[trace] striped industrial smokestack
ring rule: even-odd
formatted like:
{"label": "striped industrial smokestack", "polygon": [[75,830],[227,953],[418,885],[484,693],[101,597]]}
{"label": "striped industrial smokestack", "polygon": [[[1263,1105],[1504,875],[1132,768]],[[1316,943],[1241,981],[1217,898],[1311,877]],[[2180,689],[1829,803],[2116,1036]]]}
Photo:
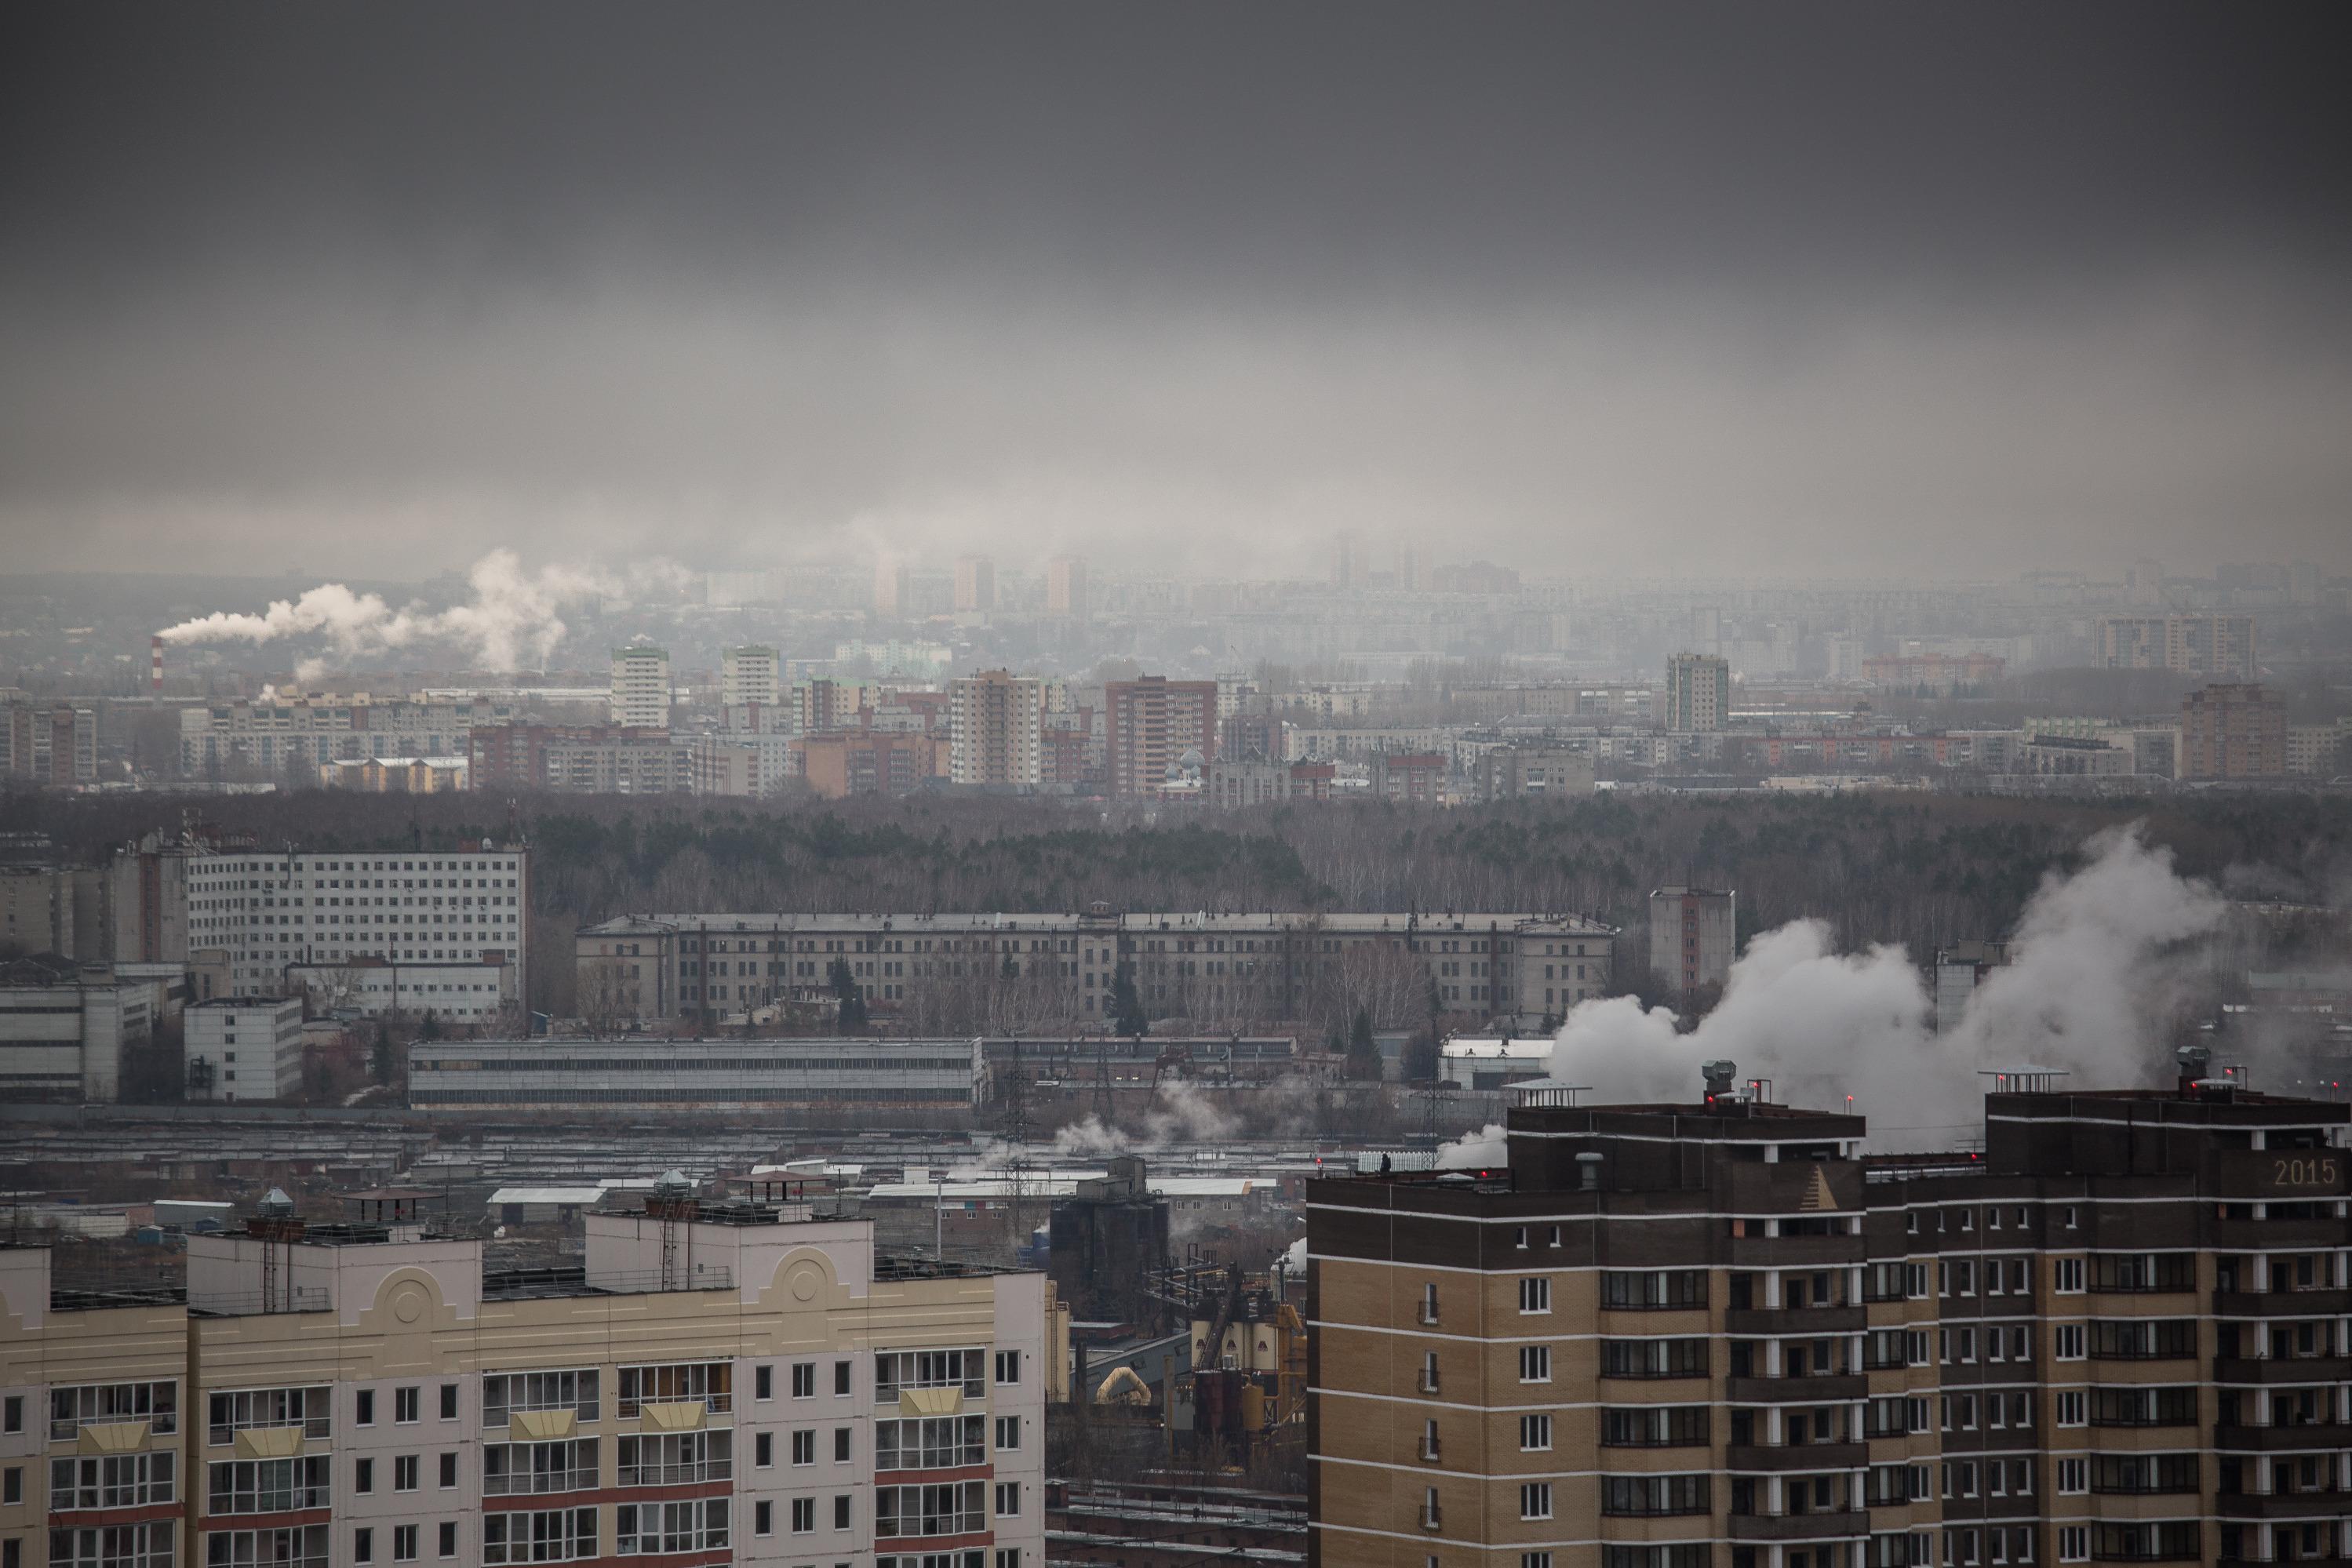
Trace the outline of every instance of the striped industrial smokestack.
{"label": "striped industrial smokestack", "polygon": [[163,674],[163,637],[159,633],[151,637],[151,694],[159,697],[162,693]]}

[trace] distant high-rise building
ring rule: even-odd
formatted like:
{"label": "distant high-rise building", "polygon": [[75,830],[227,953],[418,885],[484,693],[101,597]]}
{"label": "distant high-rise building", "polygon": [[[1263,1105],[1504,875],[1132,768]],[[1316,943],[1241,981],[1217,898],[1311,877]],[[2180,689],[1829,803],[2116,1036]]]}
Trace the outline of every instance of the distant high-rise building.
{"label": "distant high-rise building", "polygon": [[1723,986],[1736,956],[1736,893],[1675,886],[1655,889],[1648,897],[1652,981],[1678,998],[1687,998],[1702,988]]}
{"label": "distant high-rise building", "polygon": [[1065,556],[1053,559],[1047,565],[1046,610],[1049,614],[1083,620],[1088,613],[1088,589],[1086,562],[1080,556]]}
{"label": "distant high-rise building", "polygon": [[885,557],[877,565],[873,595],[873,607],[877,613],[888,616],[899,615],[905,612],[908,596],[908,569],[894,558]]}
{"label": "distant high-rise building", "polygon": [[982,556],[965,556],[957,559],[954,570],[953,609],[959,612],[990,612],[996,608],[995,568],[992,559]]}
{"label": "distant high-rise building", "polygon": [[1332,586],[1342,589],[1359,589],[1368,585],[1370,574],[1370,557],[1364,539],[1360,533],[1350,530],[1336,535],[1331,577]]}
{"label": "distant high-rise building", "polygon": [[665,649],[646,644],[636,644],[613,651],[611,671],[610,718],[613,725],[635,728],[666,730],[669,727],[671,694],[669,653]]}
{"label": "distant high-rise building", "polygon": [[722,701],[729,708],[753,704],[772,707],[779,702],[780,660],[776,648],[761,645],[743,645],[724,650],[722,672]]}
{"label": "distant high-rise building", "polygon": [[2161,564],[2151,559],[2143,558],[2134,561],[2126,572],[2126,596],[2131,603],[2145,605],[2160,605],[2163,601],[2165,576]]}
{"label": "distant high-rise building", "polygon": [[2101,663],[2107,668],[2166,669],[2189,675],[2242,681],[2253,681],[2259,674],[2256,621],[2250,615],[2199,614],[2189,615],[2105,617],[2100,621]]}
{"label": "distant high-rise building", "polygon": [[1426,591],[1431,584],[1431,559],[1426,549],[1410,544],[1399,546],[1396,558],[1396,588],[1408,591]]}
{"label": "distant high-rise building", "polygon": [[954,680],[950,689],[950,780],[957,785],[1007,787],[1034,786],[1042,781],[1043,682],[1034,677],[1014,676],[1001,669]]}
{"label": "distant high-rise building", "polygon": [[1666,674],[1664,729],[1675,733],[1716,732],[1729,727],[1731,673],[1727,660],[1716,654],[1677,653],[1669,658]]}
{"label": "distant high-rise building", "polygon": [[1218,737],[1216,718],[1218,688],[1215,681],[1171,682],[1161,676],[1145,676],[1134,681],[1108,683],[1105,691],[1109,781],[1114,796],[1151,796],[1160,794],[1171,770],[1182,768],[1187,753],[1197,753],[1202,766],[1215,761]]}
{"label": "distant high-rise building", "polygon": [[2288,772],[2285,706],[2283,695],[2256,684],[2215,684],[2191,693],[2183,699],[2178,777],[2184,779],[2231,779],[2277,777]]}

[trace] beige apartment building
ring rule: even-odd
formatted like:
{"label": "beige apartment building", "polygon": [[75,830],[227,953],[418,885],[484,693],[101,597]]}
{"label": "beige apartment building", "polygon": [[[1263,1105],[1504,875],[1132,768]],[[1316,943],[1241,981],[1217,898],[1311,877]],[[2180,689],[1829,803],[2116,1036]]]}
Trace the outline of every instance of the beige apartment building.
{"label": "beige apartment building", "polygon": [[1066,1356],[1066,1320],[1044,1276],[877,1257],[869,1221],[821,1218],[799,1203],[702,1199],[677,1177],[635,1211],[590,1214],[583,1267],[485,1273],[479,1242],[430,1235],[398,1194],[362,1195],[359,1220],[309,1224],[276,1205],[236,1234],[190,1237],[185,1291],[121,1300],[53,1291],[47,1249],[0,1247],[1,1551],[11,1568],[276,1568],[642,1561],[672,1568],[762,1562],[858,1568],[1043,1568],[1044,1401]]}
{"label": "beige apartment building", "polygon": [[2352,1249],[2345,1105],[2250,1092],[2190,1071],[2176,1089],[2064,1092],[2054,1074],[1988,1097],[1981,1152],[1871,1156],[1863,1117],[1786,1107],[1733,1089],[1727,1063],[1717,1082],[1679,1104],[1580,1105],[1564,1086],[1525,1087],[1489,1168],[1321,1179],[1309,1183],[1311,1568],[1992,1568],[2090,1563],[2242,1564],[2343,1560],[2352,1550]]}
{"label": "beige apartment building", "polygon": [[950,779],[958,786],[1005,788],[1034,787],[1042,781],[1044,683],[1034,676],[1016,676],[1002,668],[956,679],[950,685]]}

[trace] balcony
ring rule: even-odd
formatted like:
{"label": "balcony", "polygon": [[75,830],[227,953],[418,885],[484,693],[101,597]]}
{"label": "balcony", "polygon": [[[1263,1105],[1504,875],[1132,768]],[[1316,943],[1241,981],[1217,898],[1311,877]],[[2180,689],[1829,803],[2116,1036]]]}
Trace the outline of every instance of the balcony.
{"label": "balcony", "polygon": [[1732,1335],[1796,1337],[1862,1331],[1865,1325],[1864,1309],[1859,1306],[1828,1305],[1799,1308],[1736,1308],[1726,1310],[1725,1332]]}
{"label": "balcony", "polygon": [[2352,1380],[2352,1357],[2313,1357],[2262,1358],[2216,1357],[2213,1364],[2213,1381],[2223,1384],[2286,1385],[2321,1385]]}
{"label": "balcony", "polygon": [[2279,1426],[2224,1425],[2216,1427],[2214,1446],[2221,1450],[2260,1452],[2310,1450],[2339,1451],[2352,1448],[2352,1424],[2332,1423],[2306,1423]]}
{"label": "balcony", "polygon": [[2352,1492],[2316,1490],[2305,1491],[2277,1491],[2267,1493],[2223,1493],[2216,1497],[2216,1511],[2221,1518],[2245,1520],[2335,1520],[2352,1515]]}
{"label": "balcony", "polygon": [[1799,1268],[1857,1263],[1864,1260],[1864,1238],[1850,1235],[1774,1237],[1737,1237],[1730,1239],[1729,1263],[1733,1268]]}
{"label": "balcony", "polygon": [[511,1496],[547,1495],[594,1490],[601,1484],[596,1469],[589,1467],[572,1469],[536,1469],[501,1474],[485,1474],[482,1489],[485,1496]]}
{"label": "balcony", "polygon": [[1814,1442],[1801,1444],[1732,1444],[1727,1449],[1726,1469],[1732,1471],[1776,1472],[1863,1469],[1868,1462],[1867,1445],[1856,1442]]}
{"label": "balcony", "polygon": [[1730,1538],[1736,1541],[1766,1542],[1790,1542],[1864,1536],[1870,1532],[1868,1512],[1860,1510],[1827,1511],[1782,1513],[1734,1513],[1728,1516]]}
{"label": "balcony", "polygon": [[2352,1290],[2329,1289],[2259,1292],[2238,1291],[2217,1291],[2212,1294],[2215,1313],[2227,1317],[2322,1317],[2352,1312]]}
{"label": "balcony", "polygon": [[1727,1380],[1727,1397],[1733,1404],[1800,1404],[1815,1405],[1863,1399],[1867,1394],[1867,1377],[1858,1374],[1775,1377],[1735,1375]]}

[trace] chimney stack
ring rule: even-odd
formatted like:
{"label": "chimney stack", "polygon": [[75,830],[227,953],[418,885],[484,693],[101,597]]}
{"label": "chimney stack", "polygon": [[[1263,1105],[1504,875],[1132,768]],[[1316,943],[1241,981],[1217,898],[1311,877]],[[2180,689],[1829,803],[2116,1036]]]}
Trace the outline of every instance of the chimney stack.
{"label": "chimney stack", "polygon": [[160,633],[151,637],[151,695],[161,696],[163,688],[163,639]]}

